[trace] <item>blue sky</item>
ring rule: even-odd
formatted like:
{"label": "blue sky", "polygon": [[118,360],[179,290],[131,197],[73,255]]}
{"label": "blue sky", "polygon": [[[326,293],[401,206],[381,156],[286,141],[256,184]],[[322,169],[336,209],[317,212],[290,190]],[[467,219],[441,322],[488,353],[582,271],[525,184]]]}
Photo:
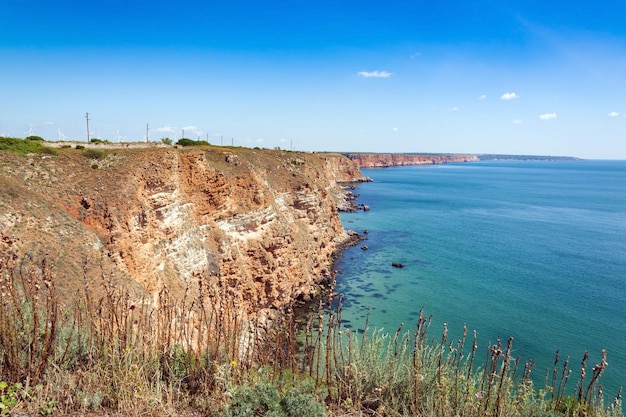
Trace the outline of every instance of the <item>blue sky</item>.
{"label": "blue sky", "polygon": [[575,1],[461,1],[439,2],[411,1],[273,1],[123,0],[92,2],[49,0],[0,0],[0,135],[23,137],[31,133],[53,140],[60,138],[86,140],[85,113],[89,112],[91,137],[125,141],[145,140],[147,123],[151,140],[185,137],[207,139],[212,143],[314,151],[455,152],[569,155],[590,158],[626,159],[626,1],[609,0],[603,2]]}

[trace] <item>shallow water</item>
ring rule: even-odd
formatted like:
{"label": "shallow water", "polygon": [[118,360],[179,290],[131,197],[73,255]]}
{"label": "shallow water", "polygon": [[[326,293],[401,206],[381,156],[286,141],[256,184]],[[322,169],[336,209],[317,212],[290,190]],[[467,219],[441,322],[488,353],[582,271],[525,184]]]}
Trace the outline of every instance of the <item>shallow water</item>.
{"label": "shallow water", "polygon": [[[608,397],[626,383],[626,161],[562,161],[556,162],[499,161],[474,163],[366,169],[362,172],[376,182],[358,185],[359,201],[370,206],[371,211],[341,214],[345,229],[368,231],[365,252],[358,245],[345,251],[335,265],[338,270],[338,291],[344,294],[343,314],[344,327],[362,328],[368,315],[370,325],[395,332],[400,322],[413,329],[420,307],[433,316],[430,336],[440,338],[443,322],[447,323],[452,337],[460,337],[465,323],[470,330],[478,330],[480,348],[500,338],[514,337],[514,355],[525,361],[533,358],[535,382],[543,386],[544,371],[553,366],[555,350],[560,349],[562,359],[571,355],[571,367],[577,374],[583,351],[589,350],[591,366],[600,361],[602,348],[607,349],[609,366],[601,379]],[[577,377],[573,375],[567,391],[573,391]],[[393,268],[391,262],[401,262],[405,268]]]}

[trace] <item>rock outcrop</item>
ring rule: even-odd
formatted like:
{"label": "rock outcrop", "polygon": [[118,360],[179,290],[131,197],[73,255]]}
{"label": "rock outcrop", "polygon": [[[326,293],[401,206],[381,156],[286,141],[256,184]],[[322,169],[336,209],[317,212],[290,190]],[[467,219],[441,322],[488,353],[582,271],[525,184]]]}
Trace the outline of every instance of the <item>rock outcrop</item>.
{"label": "rock outcrop", "polygon": [[144,293],[155,294],[167,287],[169,291],[182,293],[193,281],[218,279],[225,283],[232,298],[242,308],[275,308],[309,296],[318,282],[329,277],[333,253],[353,237],[341,225],[337,208],[346,202],[342,182],[365,181],[356,163],[338,154],[310,154],[279,151],[208,147],[191,149],[158,148],[148,149],[107,149],[105,159],[90,160],[77,149],[61,149],[58,156],[18,156],[0,151],[0,256],[11,251],[34,258],[46,256],[61,287],[70,287],[105,272]]}
{"label": "rock outcrop", "polygon": [[346,153],[345,156],[354,161],[362,168],[390,167],[395,166],[415,165],[438,164],[456,162],[474,162],[479,160],[478,156],[473,154],[425,154],[403,153]]}

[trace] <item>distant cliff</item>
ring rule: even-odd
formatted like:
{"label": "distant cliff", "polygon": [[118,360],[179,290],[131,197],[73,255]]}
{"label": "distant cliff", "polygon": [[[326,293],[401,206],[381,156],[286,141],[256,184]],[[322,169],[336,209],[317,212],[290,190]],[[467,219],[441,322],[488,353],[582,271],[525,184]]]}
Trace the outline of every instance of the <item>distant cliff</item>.
{"label": "distant cliff", "polygon": [[454,162],[473,162],[479,160],[478,156],[473,154],[433,154],[411,153],[344,153],[343,155],[357,163],[359,167],[364,168],[386,167],[412,165],[439,164]]}
{"label": "distant cliff", "polygon": [[155,294],[164,289],[182,294],[186,288],[196,288],[199,280],[224,282],[235,304],[243,308],[272,308],[286,305],[313,292],[315,283],[330,276],[332,255],[352,237],[341,225],[338,209],[350,204],[340,183],[365,180],[356,163],[338,154],[310,154],[280,151],[214,147],[183,149],[167,148],[108,148],[99,153],[76,149],[59,149],[58,155],[32,155],[24,157],[0,150],[0,257],[12,253],[37,259],[46,257],[61,287],[70,288],[84,281],[100,280],[101,272],[113,276],[142,293]]}

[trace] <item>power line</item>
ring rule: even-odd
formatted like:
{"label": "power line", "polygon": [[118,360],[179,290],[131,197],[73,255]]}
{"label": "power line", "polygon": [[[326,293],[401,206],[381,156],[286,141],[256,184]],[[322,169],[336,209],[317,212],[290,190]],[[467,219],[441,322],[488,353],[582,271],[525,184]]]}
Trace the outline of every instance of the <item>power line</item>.
{"label": "power line", "polygon": [[87,142],[90,142],[90,138],[89,121],[89,114],[87,111],[85,118],[86,116],[87,133]]}

